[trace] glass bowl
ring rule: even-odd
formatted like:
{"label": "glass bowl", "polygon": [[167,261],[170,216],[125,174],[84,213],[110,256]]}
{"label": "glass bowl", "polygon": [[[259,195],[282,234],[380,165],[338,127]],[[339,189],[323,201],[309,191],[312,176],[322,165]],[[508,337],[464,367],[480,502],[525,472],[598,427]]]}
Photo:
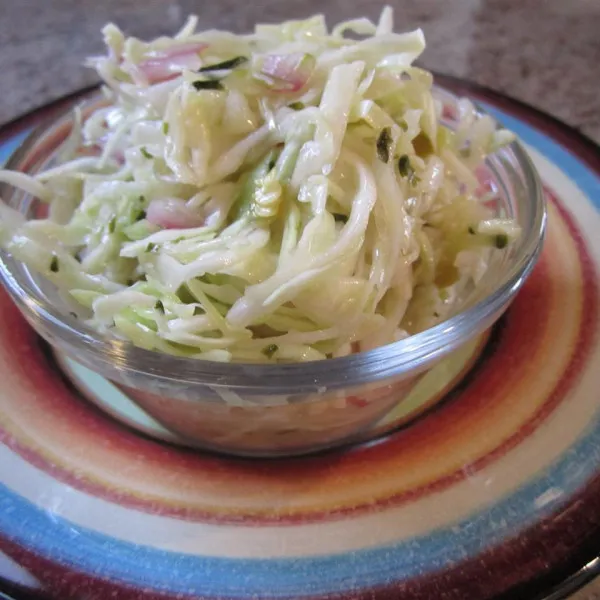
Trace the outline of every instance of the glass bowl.
{"label": "glass bowl", "polygon": [[[403,340],[370,351],[324,361],[283,365],[229,364],[176,357],[142,349],[119,339],[100,335],[70,314],[71,310],[49,282],[4,252],[0,252],[0,279],[28,322],[58,353],[103,376],[120,388],[136,405],[168,431],[171,439],[184,445],[242,456],[284,456],[303,454],[377,436],[406,423],[431,406],[432,401],[403,404],[422,377],[446,357],[485,333],[504,312],[532,269],[542,248],[546,215],[541,183],[529,158],[519,143],[514,143],[487,159],[486,170],[496,192],[495,211],[518,220],[523,233],[517,242],[495,256],[482,280],[455,315],[437,326]],[[6,168],[34,173],[52,163],[62,140],[68,135],[73,120],[70,113],[37,128],[11,157]],[[0,194],[6,202],[33,219],[38,212],[38,200],[5,185]],[[451,128],[458,98],[438,87],[434,94],[445,106],[443,119]],[[83,100],[84,115],[103,101],[96,91]],[[385,422],[385,417],[393,410],[402,417]]]}

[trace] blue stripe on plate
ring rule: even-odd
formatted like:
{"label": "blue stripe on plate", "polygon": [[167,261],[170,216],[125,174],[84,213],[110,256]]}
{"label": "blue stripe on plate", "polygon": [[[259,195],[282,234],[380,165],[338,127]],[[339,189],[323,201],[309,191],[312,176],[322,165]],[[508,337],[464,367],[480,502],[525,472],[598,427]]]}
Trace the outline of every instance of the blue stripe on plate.
{"label": "blue stripe on plate", "polygon": [[600,209],[600,176],[587,167],[577,156],[545,134],[514,117],[487,104],[483,104],[484,108],[500,121],[504,126],[517,134],[523,141],[536,149],[565,173],[585,193],[596,209]]}
{"label": "blue stripe on plate", "polygon": [[18,147],[24,140],[31,131],[29,128],[28,130],[21,132],[0,145],[0,165],[4,165],[11,155]]}
{"label": "blue stripe on plate", "polygon": [[[282,559],[236,559],[192,556],[124,542],[75,525],[33,505],[4,486],[0,485],[0,531],[19,544],[78,570],[127,583],[171,592],[247,598],[259,596],[263,598],[302,597],[390,584],[443,568],[477,554],[554,511],[592,476],[597,473],[600,462],[600,421],[596,420],[581,438],[550,467],[509,497],[455,525],[438,529],[423,536],[385,547],[321,557]],[[600,178],[568,151],[547,136],[511,116],[492,107],[487,108],[510,129],[561,168],[600,209]],[[535,500],[552,488],[560,498],[540,508]],[[8,142],[13,148],[17,142]],[[6,153],[4,145],[0,151]]]}
{"label": "blue stripe on plate", "polygon": [[600,423],[596,422],[590,433],[571,448],[559,461],[513,495],[484,511],[450,527],[445,527],[421,537],[385,547],[321,557],[278,559],[238,559],[194,556],[165,551],[120,541],[78,526],[36,507],[4,486],[0,486],[0,531],[14,541],[36,552],[77,570],[135,585],[173,592],[241,598],[279,598],[289,596],[297,598],[390,584],[444,568],[475,555],[500,542],[512,533],[552,512],[560,506],[561,501],[550,502],[540,510],[535,501],[550,489],[567,497],[596,472],[600,461]]}

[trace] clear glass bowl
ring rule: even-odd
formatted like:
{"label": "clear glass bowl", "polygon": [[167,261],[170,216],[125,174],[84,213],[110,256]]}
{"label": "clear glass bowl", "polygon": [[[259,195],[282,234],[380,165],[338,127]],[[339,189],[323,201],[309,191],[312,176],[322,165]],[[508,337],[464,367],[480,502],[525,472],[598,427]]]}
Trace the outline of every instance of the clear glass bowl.
{"label": "clear glass bowl", "polygon": [[[0,251],[0,279],[29,323],[55,350],[115,383],[144,411],[170,432],[172,440],[190,446],[243,456],[281,456],[307,453],[379,435],[387,428],[377,425],[406,398],[422,376],[441,360],[490,328],[506,309],[534,266],[542,247],[546,217],[542,188],[530,159],[517,142],[487,159],[487,170],[497,190],[496,211],[517,219],[522,228],[522,237],[502,253],[497,253],[485,276],[454,317],[430,329],[393,344],[346,357],[310,363],[277,365],[227,364],[175,357],[139,348],[125,341],[100,335],[69,314],[70,310],[49,282],[7,254]],[[34,173],[51,163],[62,140],[69,134],[72,116],[68,114],[36,129],[10,159],[7,168]],[[39,202],[23,192],[6,187],[0,192],[5,201],[33,219]],[[413,418],[424,408],[423,404],[402,411],[402,420],[392,421],[388,429]],[[437,87],[434,94],[448,107],[456,106],[457,97]],[[96,92],[84,101],[85,113],[102,101]],[[445,124],[453,126],[450,116]]]}

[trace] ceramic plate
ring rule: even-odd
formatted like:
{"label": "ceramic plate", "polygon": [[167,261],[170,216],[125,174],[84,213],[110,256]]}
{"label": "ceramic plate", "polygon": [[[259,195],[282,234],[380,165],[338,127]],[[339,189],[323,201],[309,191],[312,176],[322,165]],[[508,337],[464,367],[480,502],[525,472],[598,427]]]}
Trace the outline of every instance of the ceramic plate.
{"label": "ceramic plate", "polygon": [[[532,598],[548,592],[591,558],[600,540],[600,371],[598,270],[600,261],[600,159],[597,147],[561,124],[511,100],[455,80],[440,77],[441,83],[482,103],[522,138],[544,181],[549,211],[548,236],[540,263],[507,313],[487,338],[438,368],[436,379],[413,400],[425,406],[434,395],[444,393],[446,399],[409,426],[379,441],[349,450],[290,460],[235,460],[190,451],[145,437],[126,423],[158,435],[157,424],[134,412],[127,398],[103,380],[73,364],[56,358],[31,330],[3,292],[0,301],[0,572],[10,589],[59,600],[117,600],[166,599],[247,600],[252,599],[363,600]],[[35,123],[75,101],[71,97],[12,124],[0,132],[0,160],[5,160]],[[98,403],[111,410],[112,417],[97,408]]]}

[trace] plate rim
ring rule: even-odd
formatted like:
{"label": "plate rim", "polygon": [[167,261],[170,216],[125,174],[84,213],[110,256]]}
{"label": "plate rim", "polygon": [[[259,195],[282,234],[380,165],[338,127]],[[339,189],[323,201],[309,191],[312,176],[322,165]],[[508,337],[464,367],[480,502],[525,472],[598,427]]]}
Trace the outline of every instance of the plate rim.
{"label": "plate rim", "polygon": [[[600,144],[579,130],[545,111],[505,93],[477,83],[471,80],[432,71],[435,80],[452,89],[479,99],[488,99],[502,110],[511,113],[530,126],[543,132],[565,149],[570,150],[574,147],[574,155],[600,177]],[[538,600],[560,600],[580,589],[600,574],[600,539],[595,543],[591,543],[568,558],[561,569],[553,568],[553,572],[530,580],[495,597],[495,600],[523,598],[534,598]],[[30,127],[52,117],[74,101],[98,88],[100,84],[93,84],[76,90],[30,110],[0,125],[0,143],[14,137]],[[30,592],[25,596],[15,587],[6,587],[0,577],[0,593],[13,600],[25,600],[31,598]],[[569,499],[569,504],[578,497],[577,493]],[[583,492],[589,486],[590,482],[580,491]]]}

